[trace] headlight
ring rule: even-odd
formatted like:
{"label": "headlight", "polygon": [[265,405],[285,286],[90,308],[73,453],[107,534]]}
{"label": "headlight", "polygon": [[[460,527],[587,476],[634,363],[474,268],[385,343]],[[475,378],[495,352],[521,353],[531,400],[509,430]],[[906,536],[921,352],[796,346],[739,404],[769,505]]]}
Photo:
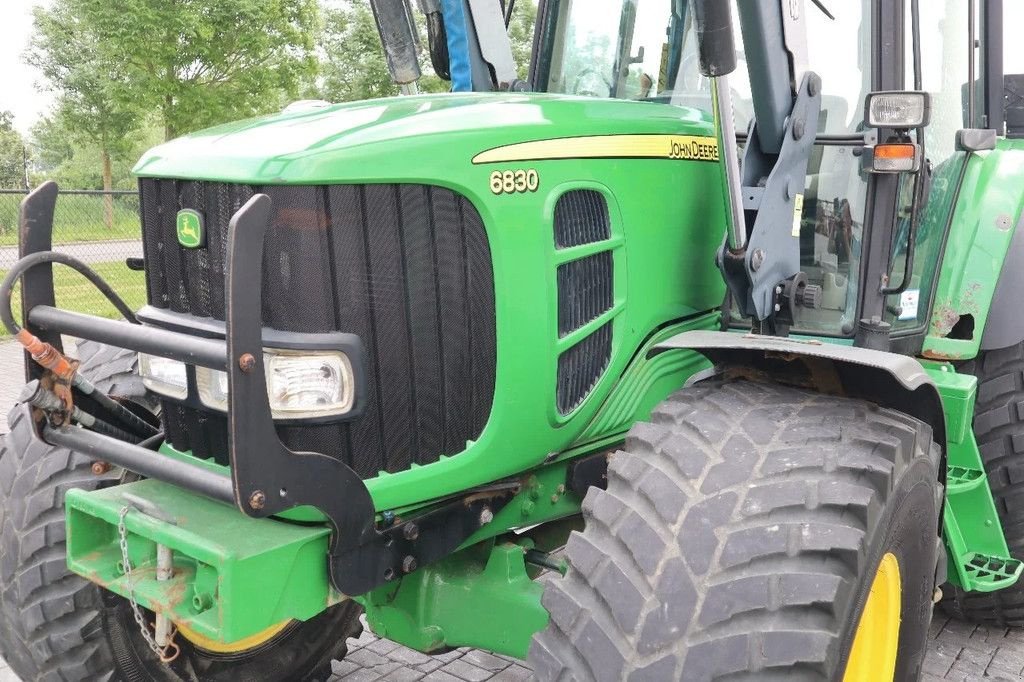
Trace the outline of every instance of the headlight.
{"label": "headlight", "polygon": [[[347,354],[334,351],[309,351],[265,349],[264,360],[268,396],[273,418],[278,419],[300,419],[333,416],[347,413],[353,407],[355,392],[353,368]],[[197,367],[196,376],[200,401],[208,407],[226,411],[228,404],[228,382],[226,372]]]}
{"label": "headlight", "polygon": [[186,365],[181,362],[147,354],[139,353],[139,369],[144,385],[153,392],[173,398],[184,399],[188,393]]}
{"label": "headlight", "polygon": [[903,129],[920,127],[928,124],[930,116],[930,102],[928,93],[921,91],[893,91],[871,93],[867,96],[865,116],[868,126],[878,128],[892,128]]}

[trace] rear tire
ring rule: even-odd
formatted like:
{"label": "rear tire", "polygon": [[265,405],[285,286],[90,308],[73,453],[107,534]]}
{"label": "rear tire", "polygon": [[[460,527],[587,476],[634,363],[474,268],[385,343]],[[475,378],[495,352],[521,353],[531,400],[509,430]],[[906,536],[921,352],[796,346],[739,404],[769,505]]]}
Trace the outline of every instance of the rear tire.
{"label": "rear tire", "polygon": [[[1024,411],[1020,406],[1024,400],[1024,343],[1006,348],[981,352],[976,359],[960,367],[959,372],[974,375],[979,379],[973,426],[984,467],[1011,556],[1024,560]],[[949,583],[943,587],[945,597],[941,604],[945,611],[956,618],[1006,627],[1024,627],[1024,586],[1019,582],[1014,586],[990,593],[967,592]]]}
{"label": "rear tire", "polygon": [[715,380],[676,393],[654,410],[650,422],[637,424],[610,462],[607,491],[591,487],[584,501],[585,530],[571,535],[565,551],[571,567],[566,577],[548,582],[542,601],[552,617],[548,627],[535,636],[529,655],[539,680],[842,680],[872,582],[884,556],[893,555],[900,565],[901,603],[891,614],[899,629],[894,658],[895,680],[914,680],[920,673],[931,615],[942,491],[937,479],[940,455],[928,426],[906,415],[864,402],[769,384]]}
{"label": "rear tire", "polygon": [[[91,460],[78,453],[34,439],[28,411],[19,405],[9,413],[9,433],[0,449],[0,652],[24,682],[59,680],[73,682],[86,679],[135,681],[324,680],[330,675],[330,661],[345,657],[348,638],[360,634],[360,606],[348,600],[305,622],[295,623],[262,645],[234,654],[217,654],[198,649],[179,636],[182,653],[170,667],[160,663],[144,643],[127,601],[67,571],[65,553],[64,495],[70,487],[91,490],[120,483],[122,473],[115,470],[99,476],[92,473]],[[136,353],[91,342],[80,342],[76,353],[82,361],[80,371],[104,391],[142,406],[153,405],[137,374]]]}

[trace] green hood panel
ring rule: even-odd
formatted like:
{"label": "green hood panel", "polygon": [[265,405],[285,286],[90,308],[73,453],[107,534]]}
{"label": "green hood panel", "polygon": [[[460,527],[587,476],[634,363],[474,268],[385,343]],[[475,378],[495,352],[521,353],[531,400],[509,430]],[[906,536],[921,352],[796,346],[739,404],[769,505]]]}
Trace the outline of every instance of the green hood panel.
{"label": "green hood panel", "polygon": [[137,175],[263,184],[395,181],[425,179],[422,164],[433,166],[435,175],[445,175],[445,164],[469,165],[475,154],[500,145],[568,136],[662,133],[711,135],[711,125],[704,114],[696,110],[639,102],[534,94],[449,94],[396,98],[341,104],[326,108],[241,121],[194,133],[151,149],[134,168]]}

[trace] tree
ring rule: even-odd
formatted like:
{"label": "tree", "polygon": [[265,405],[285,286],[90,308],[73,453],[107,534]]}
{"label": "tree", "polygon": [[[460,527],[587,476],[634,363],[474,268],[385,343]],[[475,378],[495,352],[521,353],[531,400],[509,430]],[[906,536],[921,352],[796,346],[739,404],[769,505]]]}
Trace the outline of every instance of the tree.
{"label": "tree", "polygon": [[[113,189],[113,160],[125,154],[128,138],[140,125],[142,113],[137,102],[121,96],[121,83],[124,78],[122,65],[104,52],[105,38],[79,16],[75,0],[56,0],[49,9],[39,8],[34,9],[35,31],[26,60],[38,68],[60,97],[51,118],[57,123],[67,145],[83,145],[93,149],[102,174],[102,189]],[[112,228],[114,217],[113,197],[104,195],[104,213],[107,226]]]}
{"label": "tree", "polygon": [[537,11],[537,5],[535,0],[518,0],[514,7],[508,29],[513,55],[518,71],[520,80],[527,80],[531,59],[533,44],[533,40]]}
{"label": "tree", "polygon": [[34,179],[55,179],[61,186],[82,189],[100,189],[107,185],[114,189],[133,189],[137,184],[131,174],[131,169],[145,151],[159,143],[163,137],[163,129],[153,121],[149,121],[120,141],[117,153],[112,155],[108,177],[105,181],[103,165],[97,162],[101,157],[101,152],[97,143],[81,139],[67,129],[65,120],[57,114],[52,114],[37,122],[30,131]]}
{"label": "tree", "polygon": [[[316,96],[330,101],[341,102],[395,96],[400,92],[391,79],[373,15],[367,0],[347,0],[338,6],[324,8],[323,28],[318,41],[320,64],[320,75]],[[444,92],[449,85],[436,76],[427,64],[425,51],[420,60],[424,76],[417,84],[422,92]],[[421,46],[427,45],[424,33],[421,37]]]}
{"label": "tree", "polygon": [[25,177],[26,149],[24,139],[13,126],[13,114],[9,111],[0,111],[0,187],[11,189],[25,187]]}
{"label": "tree", "polygon": [[287,97],[296,98],[299,86],[315,73],[314,40],[320,25],[317,0],[118,0],[56,0],[73,8],[81,24],[102,39],[103,60],[118,65],[118,100],[133,101],[158,112],[167,138],[212,125],[278,109]]}
{"label": "tree", "polygon": [[[318,46],[321,60],[320,78],[314,91],[315,96],[331,101],[352,101],[398,95],[398,87],[392,82],[368,0],[343,0],[339,5],[325,8],[323,27]],[[519,0],[514,10],[509,32],[514,57],[519,68],[520,77],[525,79],[529,67],[533,29],[537,8],[534,0]],[[433,72],[428,55],[428,42],[422,15],[417,14],[421,49],[421,68],[424,74],[418,83],[420,92],[444,92],[450,89],[450,84],[440,78]]]}

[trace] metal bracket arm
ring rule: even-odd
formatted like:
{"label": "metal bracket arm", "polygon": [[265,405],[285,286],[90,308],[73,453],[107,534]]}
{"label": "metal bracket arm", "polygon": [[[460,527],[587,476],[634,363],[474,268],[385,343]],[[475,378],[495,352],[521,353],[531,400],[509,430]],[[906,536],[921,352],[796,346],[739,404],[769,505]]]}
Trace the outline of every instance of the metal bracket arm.
{"label": "metal bracket arm", "polygon": [[761,150],[756,122],[752,127],[745,146],[742,183],[745,208],[755,215],[744,249],[730,249],[727,243],[719,250],[717,262],[742,315],[761,321],[775,317],[778,293],[776,287],[800,273],[799,239],[807,169],[815,138],[821,103],[820,79],[815,73],[807,73],[802,82],[786,126],[781,150],[777,156],[767,155]]}

